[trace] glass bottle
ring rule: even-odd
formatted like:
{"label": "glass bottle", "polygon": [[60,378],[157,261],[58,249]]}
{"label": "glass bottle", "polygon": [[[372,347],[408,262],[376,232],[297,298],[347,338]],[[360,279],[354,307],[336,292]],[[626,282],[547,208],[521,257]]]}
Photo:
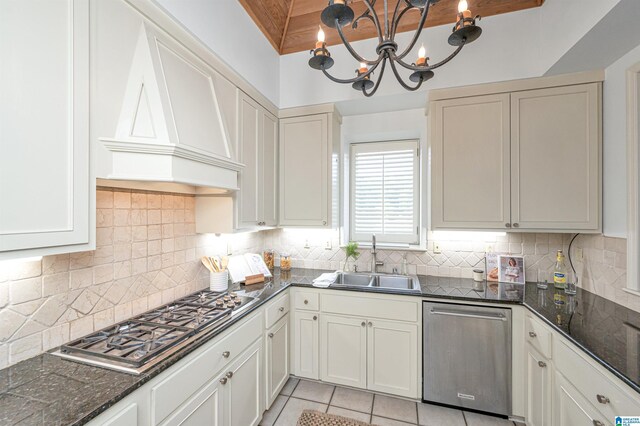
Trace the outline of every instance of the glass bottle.
{"label": "glass bottle", "polygon": [[558,289],[564,289],[566,285],[567,279],[567,267],[565,263],[565,257],[562,251],[558,249],[556,259],[556,264],[554,268],[554,287]]}

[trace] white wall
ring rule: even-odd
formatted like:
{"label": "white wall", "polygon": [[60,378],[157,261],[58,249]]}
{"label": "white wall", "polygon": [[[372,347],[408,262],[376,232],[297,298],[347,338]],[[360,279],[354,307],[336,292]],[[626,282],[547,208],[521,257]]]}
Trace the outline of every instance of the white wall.
{"label": "white wall", "polygon": [[161,6],[199,38],[225,62],[273,103],[279,106],[279,77],[280,63],[278,54],[237,0],[156,0]]}
{"label": "white wall", "polygon": [[603,206],[604,234],[608,236],[626,237],[626,204],[627,200],[626,191],[626,72],[629,67],[640,62],[640,46],[638,46],[606,69],[603,91],[603,185]]}

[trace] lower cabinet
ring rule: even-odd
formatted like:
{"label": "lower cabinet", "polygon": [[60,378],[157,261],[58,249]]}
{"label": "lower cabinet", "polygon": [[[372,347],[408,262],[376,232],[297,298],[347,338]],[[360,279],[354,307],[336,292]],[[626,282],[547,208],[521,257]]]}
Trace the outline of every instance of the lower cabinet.
{"label": "lower cabinet", "polygon": [[318,360],[319,348],[318,344],[319,324],[319,313],[315,312],[295,311],[293,322],[293,371],[296,376],[306,378],[317,380],[319,379],[319,368]]}
{"label": "lower cabinet", "polygon": [[530,426],[545,426],[551,424],[551,397],[552,385],[551,387],[552,371],[548,363],[547,359],[543,356],[528,343],[526,354],[527,358],[526,363],[526,371],[527,387],[526,391],[527,405],[526,419]]}
{"label": "lower cabinet", "polygon": [[289,375],[289,315],[284,315],[276,324],[266,331],[265,342],[266,354],[265,352],[266,363],[265,361],[266,369],[265,373],[266,377],[266,409],[270,408],[271,405],[288,379]]}
{"label": "lower cabinet", "polygon": [[224,425],[222,415],[223,415],[222,386],[220,380],[225,380],[224,373],[209,382],[202,390],[188,400],[175,412],[160,425],[164,426],[174,426],[178,425],[185,426],[197,426],[206,424],[213,426],[220,426]]}
{"label": "lower cabinet", "polygon": [[600,426],[611,425],[612,418],[607,421],[602,416],[570,382],[560,373],[556,371],[555,378],[555,383],[553,395],[554,399],[554,410],[553,425],[558,426],[583,426],[587,425]]}
{"label": "lower cabinet", "polygon": [[366,388],[367,384],[367,331],[365,319],[335,315],[323,314],[320,323],[320,376],[321,380],[333,383],[362,388]]}
{"label": "lower cabinet", "polygon": [[223,409],[223,425],[238,426],[253,426],[258,424],[262,417],[263,409],[263,398],[261,386],[262,342],[258,340],[234,362],[230,365],[229,369],[219,380],[222,385]]}

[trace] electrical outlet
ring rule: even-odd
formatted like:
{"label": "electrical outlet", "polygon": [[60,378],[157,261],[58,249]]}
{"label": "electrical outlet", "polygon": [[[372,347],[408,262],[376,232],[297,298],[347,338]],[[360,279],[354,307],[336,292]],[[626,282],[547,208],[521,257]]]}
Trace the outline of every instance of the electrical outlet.
{"label": "electrical outlet", "polygon": [[575,251],[575,260],[580,262],[583,261],[583,249],[581,248],[576,248]]}
{"label": "electrical outlet", "polygon": [[327,250],[331,250],[332,248],[332,244],[330,239],[328,239],[327,241],[326,239],[325,245],[325,249]]}
{"label": "electrical outlet", "polygon": [[226,252],[227,250],[227,255],[231,255],[233,254],[232,245],[232,244],[229,240],[227,243],[227,247]]}
{"label": "electrical outlet", "polygon": [[440,254],[441,252],[441,248],[439,243],[435,242],[434,242],[433,246],[433,250],[434,254]]}
{"label": "electrical outlet", "polygon": [[310,247],[308,239],[305,239],[304,249],[305,247],[305,249],[309,249]]}

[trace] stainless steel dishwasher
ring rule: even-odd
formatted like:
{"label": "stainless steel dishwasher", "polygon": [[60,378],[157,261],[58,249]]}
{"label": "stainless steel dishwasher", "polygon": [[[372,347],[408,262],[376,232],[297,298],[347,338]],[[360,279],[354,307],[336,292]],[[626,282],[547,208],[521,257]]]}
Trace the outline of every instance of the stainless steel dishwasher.
{"label": "stainless steel dishwasher", "polygon": [[507,416],[511,414],[511,310],[491,307],[443,303],[423,302],[423,401],[443,404]]}

